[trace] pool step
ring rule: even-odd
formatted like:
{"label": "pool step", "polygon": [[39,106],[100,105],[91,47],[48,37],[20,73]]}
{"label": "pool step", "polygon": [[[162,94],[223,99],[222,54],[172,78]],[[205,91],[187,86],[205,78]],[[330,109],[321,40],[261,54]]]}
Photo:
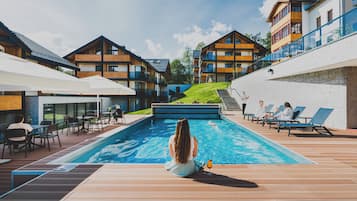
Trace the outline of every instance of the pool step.
{"label": "pool step", "polygon": [[153,114],[155,118],[170,118],[177,119],[181,118],[196,119],[219,119],[220,117],[220,105],[216,104],[173,104],[157,103],[153,103],[152,106]]}
{"label": "pool step", "polygon": [[241,111],[241,110],[240,106],[239,106],[234,98],[230,96],[230,95],[226,89],[222,90],[217,90],[217,93],[222,101],[223,105],[224,105],[224,109],[230,111]]}

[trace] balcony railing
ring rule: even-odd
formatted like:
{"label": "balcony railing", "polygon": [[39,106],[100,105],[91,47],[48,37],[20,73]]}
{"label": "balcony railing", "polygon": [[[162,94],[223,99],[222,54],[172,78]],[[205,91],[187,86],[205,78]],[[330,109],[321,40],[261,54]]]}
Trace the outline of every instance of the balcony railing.
{"label": "balcony railing", "polygon": [[277,51],[266,56],[258,60],[250,66],[245,74],[241,74],[241,76],[262,68],[272,65],[272,63],[281,61],[297,55],[299,55],[309,51],[311,51],[319,47],[333,42],[357,32],[357,8],[354,9],[340,16],[307,34],[298,39],[283,47]]}
{"label": "balcony railing", "polygon": [[205,57],[204,55],[202,59],[204,60],[208,60],[211,61],[212,60],[216,60],[216,56],[214,55],[205,55]]}
{"label": "balcony railing", "polygon": [[148,76],[143,72],[129,72],[129,79],[134,80],[140,80],[144,81],[148,79],[147,78]]}
{"label": "balcony railing", "polygon": [[203,67],[202,70],[203,73],[211,73],[215,72],[214,69],[214,67]]}

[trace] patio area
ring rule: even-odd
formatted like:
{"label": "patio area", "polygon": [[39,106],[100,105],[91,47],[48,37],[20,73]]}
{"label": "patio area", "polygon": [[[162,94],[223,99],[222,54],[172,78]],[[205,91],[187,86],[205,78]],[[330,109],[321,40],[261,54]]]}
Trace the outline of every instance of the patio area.
{"label": "patio area", "polygon": [[[101,132],[97,131],[89,133],[70,133],[67,136],[67,130],[59,131],[62,147],[58,147],[58,142],[52,143],[51,139],[51,151],[48,150],[47,147],[35,148],[35,151],[29,152],[26,159],[23,152],[13,153],[11,156],[6,148],[4,157],[12,160],[8,163],[0,164],[0,195],[10,190],[11,182],[11,171],[21,168],[22,169],[31,168],[31,166],[38,165],[39,161],[49,156],[59,156],[63,155],[66,150],[70,150],[76,145],[81,144],[86,144],[96,139],[97,136],[108,131],[115,129],[119,127],[125,127],[140,119],[144,117],[143,115],[125,115],[125,124],[117,124],[107,125]],[[25,177],[24,176],[23,181],[17,181],[20,183],[30,179]],[[2,151],[2,145],[0,145],[1,149]],[[45,164],[40,164],[43,166]]]}

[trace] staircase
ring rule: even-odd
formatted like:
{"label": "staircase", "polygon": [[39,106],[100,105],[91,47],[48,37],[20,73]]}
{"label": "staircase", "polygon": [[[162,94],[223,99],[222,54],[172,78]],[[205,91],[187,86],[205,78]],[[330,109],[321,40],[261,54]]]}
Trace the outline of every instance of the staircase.
{"label": "staircase", "polygon": [[221,99],[224,106],[225,110],[232,111],[241,111],[241,110],[240,106],[239,106],[234,98],[232,98],[226,89],[223,90],[219,89],[221,90],[217,90],[217,92],[220,98]]}

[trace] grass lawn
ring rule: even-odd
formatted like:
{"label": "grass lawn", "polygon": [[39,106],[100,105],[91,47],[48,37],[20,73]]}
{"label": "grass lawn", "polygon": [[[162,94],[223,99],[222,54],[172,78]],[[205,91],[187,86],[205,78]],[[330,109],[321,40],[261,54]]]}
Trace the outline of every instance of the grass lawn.
{"label": "grass lawn", "polygon": [[[220,103],[221,101],[216,91],[218,89],[226,89],[230,83],[226,82],[218,82],[216,83],[211,83],[195,84],[190,88],[186,91],[184,93],[186,96],[180,99],[174,101],[170,103],[174,103],[179,102],[190,104],[195,101],[201,103]],[[151,114],[151,108],[147,108],[149,109],[140,110],[133,112],[127,114]]]}

